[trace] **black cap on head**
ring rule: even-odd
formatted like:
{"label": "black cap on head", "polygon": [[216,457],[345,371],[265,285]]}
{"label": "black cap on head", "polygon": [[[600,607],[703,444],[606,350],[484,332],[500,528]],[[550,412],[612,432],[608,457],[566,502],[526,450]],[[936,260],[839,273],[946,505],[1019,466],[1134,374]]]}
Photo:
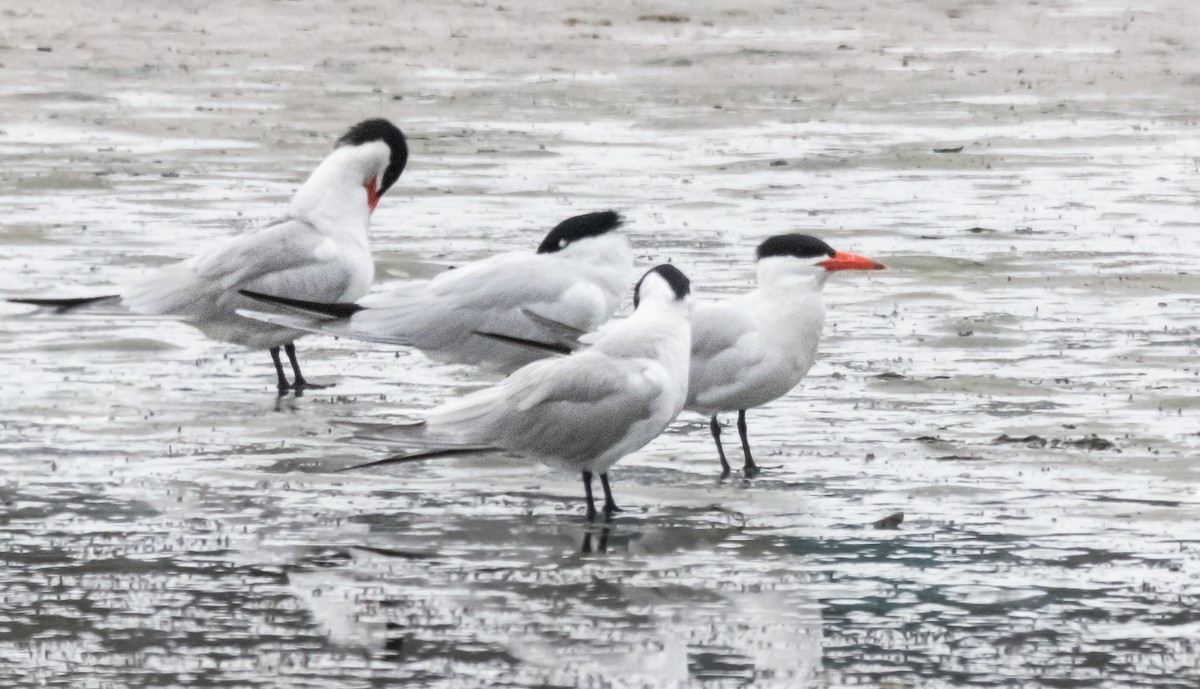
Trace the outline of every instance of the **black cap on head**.
{"label": "black cap on head", "polygon": [[760,244],[757,249],[757,260],[777,256],[790,256],[798,258],[815,258],[824,256],[832,257],[836,254],[835,250],[822,240],[811,236],[799,234],[776,235],[767,239]]}
{"label": "black cap on head", "polygon": [[645,273],[635,286],[633,300],[635,309],[640,305],[640,293],[642,285],[646,278],[652,274],[657,274],[665,280],[672,289],[678,301],[690,295],[690,280],[682,271],[670,264],[661,264],[651,269]]}
{"label": "black cap on head", "polygon": [[408,151],[404,134],[388,120],[379,118],[362,121],[350,128],[336,143],[336,147],[361,145],[380,140],[387,145],[391,152],[389,164],[380,182],[378,193],[381,197],[398,179],[406,166]]}
{"label": "black cap on head", "polygon": [[563,249],[573,242],[585,238],[599,236],[618,228],[623,224],[624,220],[617,212],[610,210],[574,216],[563,221],[554,228],[545,238],[538,248],[537,253],[552,253]]}

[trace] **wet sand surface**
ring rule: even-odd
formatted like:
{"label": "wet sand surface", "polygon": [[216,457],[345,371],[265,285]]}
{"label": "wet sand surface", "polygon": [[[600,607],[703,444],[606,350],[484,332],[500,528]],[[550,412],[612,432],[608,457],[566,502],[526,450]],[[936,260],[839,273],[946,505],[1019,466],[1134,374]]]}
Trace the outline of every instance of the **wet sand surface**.
{"label": "wet sand surface", "polygon": [[[458,460],[346,475],[331,470],[384,456],[388,448],[347,441],[343,423],[402,420],[481,383],[480,375],[387,347],[311,336],[298,343],[309,377],[336,387],[277,400],[268,355],[208,341],[185,325],[146,319],[27,317],[25,307],[0,307],[0,681],[6,686],[557,686],[1196,687],[1200,679],[1200,467],[1197,189],[1200,184],[1200,76],[1193,2],[1043,2],[687,3],[383,2],[137,3],[10,0],[0,16],[0,283],[4,296],[97,294],[275,214],[349,123],[386,115],[410,135],[411,165],[376,213],[371,231],[381,280],[423,275],[500,251],[531,250],[560,218],[611,207],[625,212],[642,266],[670,259],[690,274],[703,297],[751,287],[753,246],[769,235],[800,230],[888,263],[891,271],[831,278],[823,356],[801,388],[748,416],[763,476],[722,481],[704,418],[684,413],[665,435],[613,469],[614,491],[626,511],[606,528],[583,521],[578,478],[525,464]],[[903,523],[874,525],[900,511]]]}

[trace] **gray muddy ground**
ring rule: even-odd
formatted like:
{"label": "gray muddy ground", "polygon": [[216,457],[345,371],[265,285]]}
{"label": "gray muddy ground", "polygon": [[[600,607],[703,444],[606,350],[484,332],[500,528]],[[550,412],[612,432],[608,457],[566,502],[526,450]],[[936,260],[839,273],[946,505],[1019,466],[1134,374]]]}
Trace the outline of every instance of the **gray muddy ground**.
{"label": "gray muddy ground", "polygon": [[[329,472],[387,450],[344,441],[339,423],[411,416],[481,381],[472,370],[432,365],[418,353],[316,337],[300,341],[310,377],[336,387],[277,401],[268,356],[211,342],[185,326],[154,320],[26,317],[24,307],[0,306],[0,681],[6,686],[528,686],[1197,687],[1200,661],[1200,474],[1193,456],[1200,444],[1197,192],[1200,165],[1198,11],[1191,1],[1085,2],[644,3],[143,2],[5,1],[0,18],[0,279],[1,296],[103,293],[214,238],[271,218],[349,123],[382,114],[410,134],[410,167],[376,214],[372,233],[382,279],[419,275],[501,251],[532,250],[548,227],[569,214],[611,207],[625,211],[643,265],[673,259],[710,296],[751,287],[753,245],[770,234],[801,230],[889,263],[891,271],[832,278],[823,358],[800,389],[749,417],[764,476],[721,482],[703,418],[684,414],[666,435],[612,471],[624,513],[606,529],[583,522],[577,478],[534,466],[456,461],[350,475]],[[903,511],[898,529],[871,525]]]}

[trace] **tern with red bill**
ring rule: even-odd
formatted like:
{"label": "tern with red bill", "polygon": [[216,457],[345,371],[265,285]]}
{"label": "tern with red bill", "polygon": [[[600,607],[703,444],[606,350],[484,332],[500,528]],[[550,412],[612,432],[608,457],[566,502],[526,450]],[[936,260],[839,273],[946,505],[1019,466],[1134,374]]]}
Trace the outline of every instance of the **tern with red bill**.
{"label": "tern with red bill", "polygon": [[[688,400],[685,409],[710,416],[710,427],[722,466],[722,478],[732,473],[720,441],[719,413],[738,411],[738,428],[745,458],[744,473],[748,478],[760,473],[749,446],[745,411],[771,402],[792,390],[815,364],[825,313],[821,290],[833,272],[852,270],[883,270],[886,266],[862,255],[836,251],[823,241],[809,235],[789,234],[770,237],[757,247],[758,286],[754,291],[720,302],[699,301],[693,310]],[[565,354],[585,348],[621,321],[610,321],[597,331],[580,335],[563,326],[557,329],[556,337],[547,342],[544,334],[556,329],[545,328],[540,338],[497,332],[478,332],[483,336],[551,354]]]}
{"label": "tern with red bill", "polygon": [[[275,366],[279,391],[317,387],[303,379],[293,343],[306,332],[237,316],[236,309],[259,305],[238,290],[289,294],[301,299],[326,302],[352,301],[366,295],[375,273],[368,242],[370,217],[380,199],[399,178],[407,162],[408,151],[404,134],[384,118],[359,122],[338,139],[335,149],[315,170],[295,194],[285,214],[266,225],[222,241],[184,261],[163,268],[114,295],[78,298],[12,298],[8,301],[65,312],[86,308],[112,309],[144,315],[172,317],[195,327],[212,339],[269,350]],[[280,348],[286,350],[295,377],[289,385],[280,357]]]}
{"label": "tern with red bill", "polygon": [[786,394],[799,383],[815,363],[825,315],[822,291],[831,273],[850,270],[882,270],[886,266],[864,256],[836,251],[821,239],[801,234],[771,236],[757,247],[757,287],[753,291],[720,302],[698,301],[692,317],[693,332],[687,409],[710,416],[710,428],[722,466],[722,477],[732,472],[721,443],[719,413],[738,411],[738,428],[744,454],[744,474],[750,478],[759,472],[750,449],[746,421],[746,411],[766,404]]}

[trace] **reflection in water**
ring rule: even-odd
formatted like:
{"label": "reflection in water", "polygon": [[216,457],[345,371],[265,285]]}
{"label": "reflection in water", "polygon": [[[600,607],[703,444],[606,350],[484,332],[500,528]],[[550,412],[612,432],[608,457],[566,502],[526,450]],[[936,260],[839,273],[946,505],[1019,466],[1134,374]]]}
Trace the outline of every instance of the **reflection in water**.
{"label": "reflection in water", "polygon": [[[407,671],[433,658],[450,658],[463,667],[506,666],[509,678],[532,678],[547,673],[574,684],[587,675],[622,681],[692,678],[795,681],[812,675],[820,666],[822,636],[819,610],[800,590],[783,590],[766,578],[757,584],[725,586],[700,594],[692,578],[719,575],[707,568],[673,568],[662,559],[701,543],[713,545],[712,537],[685,533],[686,529],[661,530],[651,525],[618,523],[584,527],[583,554],[607,553],[618,561],[576,557],[556,546],[532,563],[504,563],[491,558],[511,544],[459,543],[460,557],[475,564],[468,573],[458,564],[375,548],[349,547],[337,558],[326,552],[308,554],[287,577],[287,584],[334,647],[370,649]],[[544,529],[564,535],[580,527],[572,518],[566,523],[544,523]],[[643,576],[646,565],[660,570],[656,581]],[[632,530],[628,539],[614,537],[626,525]],[[642,559],[654,553],[656,565]]]}
{"label": "reflection in water", "polygon": [[[908,682],[919,676],[949,682],[1003,667],[1016,674],[1126,676],[1130,684],[1155,686],[1156,668],[1197,657],[1191,630],[1200,628],[1196,592],[1184,593],[1182,560],[1099,547],[1090,531],[1035,535],[984,525],[909,521],[899,531],[831,525],[814,529],[794,517],[734,519],[722,511],[663,508],[645,517],[618,517],[612,524],[585,525],[576,514],[506,512],[500,492],[481,500],[464,490],[427,509],[408,501],[429,487],[341,487],[338,496],[358,494],[356,509],[311,510],[327,498],[322,475],[281,474],[261,504],[262,484],[253,472],[227,480],[219,495],[191,484],[146,503],[133,499],[140,489],[84,485],[40,499],[8,489],[3,622],[13,641],[9,659],[40,658],[36,676],[81,679],[84,673],[142,667],[179,678],[217,661],[223,672],[314,679],[335,666],[343,675],[424,681],[450,673],[492,673],[518,684],[546,682],[576,685],[589,676],[624,682],[703,679],[786,686],[820,677],[834,685],[864,676]],[[266,518],[275,524],[269,531],[251,527]],[[573,481],[563,477],[564,506]]]}
{"label": "reflection in water", "polygon": [[[610,525],[606,523],[599,529],[598,541],[595,552],[604,553],[607,551],[608,541],[611,529]],[[593,533],[591,529],[587,529],[584,533],[582,544],[580,550],[581,554],[589,554],[593,553],[592,542]]]}

